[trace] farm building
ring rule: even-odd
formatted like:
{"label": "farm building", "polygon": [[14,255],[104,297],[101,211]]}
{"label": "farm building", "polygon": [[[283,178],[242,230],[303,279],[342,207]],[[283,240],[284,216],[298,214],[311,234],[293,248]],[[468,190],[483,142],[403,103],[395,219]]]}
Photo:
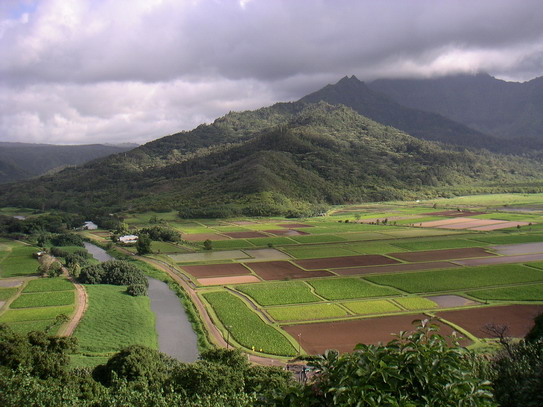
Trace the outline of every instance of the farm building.
{"label": "farm building", "polygon": [[138,236],[136,235],[125,235],[118,238],[121,243],[128,244],[132,244],[137,242],[138,240]]}
{"label": "farm building", "polygon": [[83,230],[94,230],[98,229],[98,226],[94,223],[91,221],[85,221],[83,226],[82,227]]}

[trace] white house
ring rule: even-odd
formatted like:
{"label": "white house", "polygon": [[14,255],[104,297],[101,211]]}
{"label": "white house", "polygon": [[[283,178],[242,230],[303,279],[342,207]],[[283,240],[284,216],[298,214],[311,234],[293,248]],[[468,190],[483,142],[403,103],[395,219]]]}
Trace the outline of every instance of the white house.
{"label": "white house", "polygon": [[83,230],[94,230],[98,229],[98,226],[94,223],[91,221],[85,221],[83,226],[82,227]]}
{"label": "white house", "polygon": [[118,241],[124,244],[133,244],[137,242],[138,240],[138,236],[136,235],[126,235],[119,237]]}

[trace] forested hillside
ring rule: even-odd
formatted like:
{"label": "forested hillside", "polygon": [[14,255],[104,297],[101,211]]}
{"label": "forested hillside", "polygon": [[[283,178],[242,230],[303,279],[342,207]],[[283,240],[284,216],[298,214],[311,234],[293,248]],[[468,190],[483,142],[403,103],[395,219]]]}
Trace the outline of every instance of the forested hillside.
{"label": "forested hillside", "polygon": [[441,145],[412,137],[392,127],[379,124],[344,106],[333,106],[324,102],[313,104],[299,103],[279,104],[252,112],[230,113],[211,124],[154,141],[125,154],[96,161],[79,168],[69,168],[57,174],[3,188],[0,204],[44,208],[55,208],[86,213],[97,210],[110,211],[125,209],[178,209],[182,216],[274,215],[279,214],[294,216],[309,215],[321,212],[324,205],[358,201],[399,199],[423,197],[460,185],[466,188],[494,187],[519,189],[519,184],[533,182],[543,178],[543,172],[539,163],[530,159],[511,156],[505,157],[484,151],[445,148]]}
{"label": "forested hillside", "polygon": [[536,78],[524,83],[503,81],[482,73],[475,75],[459,75],[428,79],[414,79],[378,80],[367,84],[372,90],[378,91],[405,106],[439,114],[485,133],[509,139],[525,139],[521,141],[528,147],[533,146],[537,138],[537,146],[541,145],[543,137],[543,77]]}
{"label": "forested hillside", "polygon": [[17,181],[38,176],[50,171],[61,169],[66,166],[79,165],[94,159],[126,151],[137,145],[129,145],[121,146],[97,144],[89,145],[60,145],[20,143],[0,142],[0,183],[5,183]]}

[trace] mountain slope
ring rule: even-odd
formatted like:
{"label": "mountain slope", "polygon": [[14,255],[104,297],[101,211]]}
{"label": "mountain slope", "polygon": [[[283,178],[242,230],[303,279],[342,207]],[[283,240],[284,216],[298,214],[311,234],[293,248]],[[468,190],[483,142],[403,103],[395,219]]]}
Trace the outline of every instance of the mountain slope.
{"label": "mountain slope", "polygon": [[477,148],[484,148],[498,152],[520,152],[516,145],[479,132],[464,125],[446,118],[438,114],[407,107],[378,92],[371,89],[364,83],[354,76],[344,78],[334,85],[328,85],[320,90],[302,98],[299,102],[313,103],[321,100],[333,104],[342,104],[352,108],[360,114],[380,123],[398,128],[417,138],[436,141],[464,147]]}
{"label": "mountain slope", "polygon": [[535,138],[543,140],[543,76],[524,83],[502,81],[484,73],[474,75],[459,75],[428,79],[394,79],[378,80],[367,84],[371,89],[382,93],[403,105],[416,109],[437,113],[478,130],[482,132],[510,139],[517,138]]}
{"label": "mountain slope", "polygon": [[59,169],[66,166],[78,165],[101,157],[126,151],[134,147],[134,145],[120,146],[95,144],[93,145],[56,145],[0,142],[0,183],[12,182],[38,176],[52,170]]}
{"label": "mountain slope", "polygon": [[[534,161],[479,152],[449,150],[435,143],[414,138],[392,127],[379,124],[344,106],[334,106],[321,102],[316,104],[284,104],[266,111],[272,125],[267,127],[262,123],[249,136],[250,122],[266,115],[261,111],[231,114],[219,119],[215,123],[163,140],[168,147],[163,146],[160,139],[120,156],[95,161],[79,168],[69,168],[57,174],[26,182],[1,190],[0,204],[17,204],[32,207],[57,208],[85,213],[98,209],[105,212],[130,209],[178,209],[186,217],[252,215],[307,215],[320,211],[323,204],[376,200],[414,198],[434,194],[453,185],[473,186],[527,182],[543,179],[542,167]],[[172,145],[178,151],[177,160],[172,160]],[[207,146],[210,134],[216,143]]]}

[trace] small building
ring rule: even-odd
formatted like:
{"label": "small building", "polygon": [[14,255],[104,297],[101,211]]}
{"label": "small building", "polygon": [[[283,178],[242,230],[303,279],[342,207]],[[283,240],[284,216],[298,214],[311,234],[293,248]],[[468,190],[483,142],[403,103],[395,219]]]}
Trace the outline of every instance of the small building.
{"label": "small building", "polygon": [[138,239],[138,236],[136,235],[126,235],[119,237],[118,241],[124,244],[133,244],[137,243]]}
{"label": "small building", "polygon": [[98,226],[94,223],[91,221],[85,221],[83,226],[82,227],[83,230],[94,230],[98,229]]}

